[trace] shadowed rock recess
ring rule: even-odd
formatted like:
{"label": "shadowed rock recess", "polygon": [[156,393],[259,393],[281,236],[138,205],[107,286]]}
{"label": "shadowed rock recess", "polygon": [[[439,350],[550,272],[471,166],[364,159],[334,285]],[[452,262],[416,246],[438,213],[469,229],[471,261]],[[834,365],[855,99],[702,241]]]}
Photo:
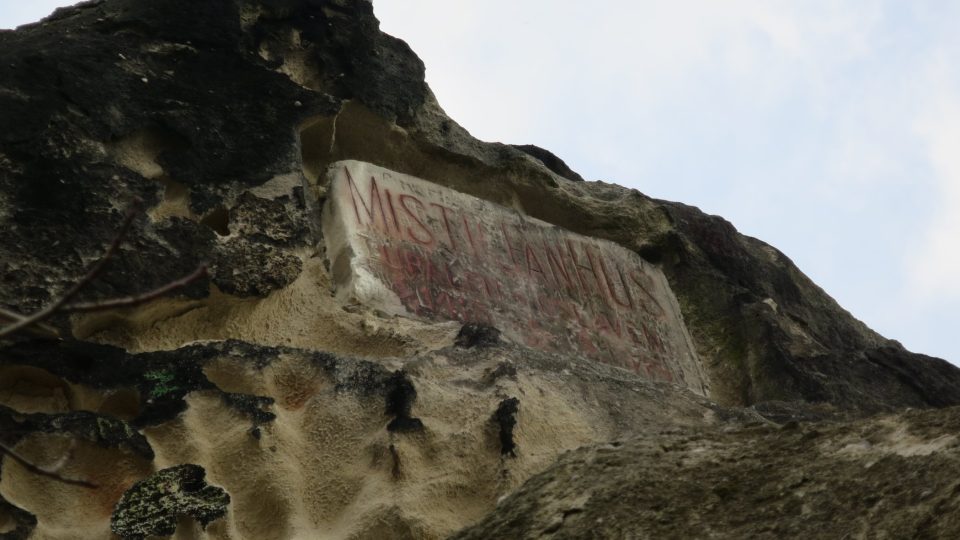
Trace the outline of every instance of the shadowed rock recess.
{"label": "shadowed rock recess", "polygon": [[105,270],[74,300],[88,302],[154,290],[208,264],[209,275],[171,294],[139,306],[53,316],[44,332],[19,332],[0,339],[0,539],[146,538],[165,535],[183,539],[388,538],[815,538],[947,538],[960,536],[959,370],[942,360],[907,351],[854,319],[772,246],[740,234],[722,218],[605,182],[584,181],[558,157],[536,146],[480,142],[444,114],[424,80],[424,65],[404,42],[380,32],[369,0],[93,0],[0,36],[0,308],[28,315],[44,307],[77,282],[110,245],[134,200],[141,210]]}

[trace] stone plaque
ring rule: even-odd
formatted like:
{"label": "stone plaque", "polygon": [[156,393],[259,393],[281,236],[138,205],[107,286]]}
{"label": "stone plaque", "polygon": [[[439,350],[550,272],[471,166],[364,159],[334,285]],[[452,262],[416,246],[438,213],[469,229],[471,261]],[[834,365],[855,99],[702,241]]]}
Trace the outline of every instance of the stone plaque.
{"label": "stone plaque", "polygon": [[362,162],[341,160],[328,168],[329,192],[323,212],[323,230],[336,293],[342,303],[357,303],[392,314],[425,319],[486,323],[499,328],[508,339],[542,350],[577,354],[642,374],[649,378],[682,384],[701,394],[705,392],[705,378],[673,294],[662,272],[633,252],[611,242],[582,236],[489,202],[423,180]]}

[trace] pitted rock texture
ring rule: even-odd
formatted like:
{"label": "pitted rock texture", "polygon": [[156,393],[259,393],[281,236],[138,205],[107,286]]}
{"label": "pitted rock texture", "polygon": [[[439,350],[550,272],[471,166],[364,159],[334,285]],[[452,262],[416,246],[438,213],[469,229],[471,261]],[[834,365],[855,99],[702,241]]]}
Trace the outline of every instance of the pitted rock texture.
{"label": "pitted rock texture", "polygon": [[960,530],[960,439],[960,408],[882,416],[857,424],[816,424],[802,423],[717,430],[670,431],[573,450],[497,505],[497,509],[477,525],[451,537],[460,540],[499,538],[529,539],[646,538],[953,538]]}
{"label": "pitted rock texture", "polygon": [[[188,516],[177,519],[178,538],[256,539],[315,538],[441,538],[480,522],[467,536],[508,529],[510,538],[536,533],[616,535],[630,524],[645,528],[637,536],[682,529],[681,519],[721,537],[811,535],[804,519],[837,533],[957,537],[953,410],[901,411],[960,405],[960,370],[941,360],[909,352],[856,321],[773,247],[741,234],[721,218],[605,182],[586,182],[546,150],[477,141],[445,114],[424,82],[424,66],[404,42],[381,33],[368,0],[92,0],[0,37],[0,307],[31,314],[72,286],[105,251],[134,200],[142,209],[104,273],[75,300],[88,301],[149,291],[208,263],[210,276],[172,295],[139,307],[52,318],[60,341],[19,334],[0,340],[0,442],[36,466],[97,485],[94,490],[37,474],[3,450],[0,472],[0,536],[20,539],[111,538],[110,516],[128,489],[159,471],[193,463],[231,498],[225,514],[204,527]],[[670,285],[710,384],[708,398],[576,355],[548,353],[498,339],[489,326],[414,320],[336,301],[320,218],[331,189],[323,171],[341,160],[359,160],[456,190],[582,235],[615,242],[660,268]],[[744,504],[757,527],[736,518]],[[598,496],[570,500],[557,489]],[[397,419],[418,429],[388,430]]]}
{"label": "pitted rock texture", "polygon": [[[67,347],[57,343],[31,342],[0,350],[6,387],[0,394],[0,404],[33,403],[38,418],[74,416],[119,417],[141,428],[134,440],[149,443],[149,456],[137,446],[71,429],[36,429],[4,442],[40,465],[56,464],[63,477],[93,482],[98,489],[86,489],[34,474],[6,458],[0,471],[0,497],[37,518],[36,538],[109,538],[110,517],[122,496],[138,498],[136,484],[160,470],[190,464],[204,468],[207,483],[220,487],[231,497],[226,515],[205,526],[180,518],[177,532],[203,538],[256,539],[328,536],[336,538],[399,537],[405,529],[416,538],[441,538],[485,516],[504,495],[552,463],[560,453],[583,445],[667,428],[764,421],[753,411],[728,410],[692,393],[579,357],[551,355],[507,344],[468,349],[454,346],[450,346],[407,358],[358,359],[299,349],[259,346],[237,341],[196,344],[174,350],[131,355],[107,346]],[[169,520],[137,505],[124,504],[123,523],[165,527]],[[521,396],[523,405],[510,411],[501,410],[506,396]],[[514,445],[512,457],[502,455],[505,433]],[[98,357],[101,363],[83,366],[83,357]],[[178,371],[182,365],[196,366],[194,371]],[[499,412],[508,419],[490,421]]]}

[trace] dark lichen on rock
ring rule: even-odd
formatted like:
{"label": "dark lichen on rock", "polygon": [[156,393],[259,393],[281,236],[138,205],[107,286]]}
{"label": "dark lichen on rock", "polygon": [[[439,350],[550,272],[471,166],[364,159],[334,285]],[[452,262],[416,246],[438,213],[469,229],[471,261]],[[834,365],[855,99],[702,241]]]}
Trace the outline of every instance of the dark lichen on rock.
{"label": "dark lichen on rock", "polygon": [[37,524],[37,518],[32,514],[12,504],[0,497],[0,536],[0,540],[25,540],[29,538]]}
{"label": "dark lichen on rock", "polygon": [[74,411],[62,413],[39,413],[23,414],[0,404],[0,426],[4,431],[0,437],[0,441],[8,445],[33,433],[66,434],[90,442],[104,448],[120,448],[131,452],[147,459],[154,459],[154,452],[147,439],[130,424],[122,420],[109,416],[88,411]]}
{"label": "dark lichen on rock", "polygon": [[302,262],[298,257],[282,251],[268,244],[250,242],[240,239],[230,239],[218,245],[215,251],[213,277],[214,283],[225,292],[241,297],[265,296],[272,291],[283,288],[293,282],[302,270]]}
{"label": "dark lichen on rock", "polygon": [[408,374],[401,369],[392,374],[385,384],[385,397],[386,401],[385,414],[394,417],[388,424],[386,429],[390,432],[410,432],[424,430],[423,422],[419,419],[411,416],[412,407],[417,397],[417,392]]}
{"label": "dark lichen on rock", "polygon": [[466,323],[460,329],[455,339],[455,345],[462,348],[485,347],[495,346],[501,342],[501,332],[496,328],[488,324],[476,323]]}
{"label": "dark lichen on rock", "polygon": [[507,456],[516,457],[517,444],[514,438],[514,432],[517,422],[516,416],[519,409],[519,400],[514,397],[502,400],[498,405],[496,410],[490,419],[497,427],[501,455]]}
{"label": "dark lichen on rock", "polygon": [[114,533],[126,540],[141,540],[149,536],[168,536],[176,533],[177,521],[180,516],[190,516],[204,527],[211,522],[221,518],[227,513],[230,497],[226,491],[219,487],[206,484],[205,471],[200,465],[184,464],[159,471],[135,484],[123,494],[111,517],[111,528]]}

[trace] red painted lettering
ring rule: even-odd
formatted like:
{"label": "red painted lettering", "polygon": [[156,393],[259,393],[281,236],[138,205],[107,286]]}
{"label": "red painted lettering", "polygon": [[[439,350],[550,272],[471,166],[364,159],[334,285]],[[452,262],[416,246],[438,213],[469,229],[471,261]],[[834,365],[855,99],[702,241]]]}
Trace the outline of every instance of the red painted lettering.
{"label": "red painted lettering", "polygon": [[593,277],[596,284],[596,290],[600,297],[606,300],[606,296],[602,284],[601,278],[598,272],[592,256],[587,245],[583,245],[583,250],[589,264],[584,264],[578,261],[578,259],[573,241],[568,238],[567,245],[572,263],[584,291],[587,292],[591,290],[585,277],[586,274],[580,270],[588,270]]}
{"label": "red painted lettering", "polygon": [[525,245],[526,257],[526,261],[528,272],[532,276],[534,272],[539,273],[544,278],[544,282],[546,282],[546,275],[533,249],[530,245]]}
{"label": "red painted lettering", "polygon": [[[636,284],[646,301],[640,301],[641,307],[650,314],[661,319],[666,313],[653,294],[647,289],[649,280],[647,275],[635,269],[630,271],[629,275],[632,282]],[[653,305],[653,309],[647,305],[649,303]]]}
{"label": "red painted lettering", "polygon": [[395,228],[399,234],[401,230],[399,221],[394,207],[393,201],[393,197],[389,189],[384,189],[387,198],[387,202],[393,219]]}
{"label": "red painted lettering", "polygon": [[559,247],[555,249],[547,245],[546,241],[544,241],[544,249],[549,267],[556,283],[560,287],[566,286],[568,292],[577,293],[576,283],[571,276],[566,265],[563,261],[563,257],[558,252]]}
{"label": "red painted lettering", "polygon": [[511,242],[510,237],[507,232],[505,224],[501,222],[500,227],[503,235],[504,241],[506,247],[511,260],[516,267],[520,267],[520,260],[514,256],[515,251],[522,258],[523,254],[523,250],[517,247]]}
{"label": "red painted lettering", "polygon": [[392,249],[387,245],[381,245],[379,249],[381,261],[383,261],[388,268],[395,270],[401,270],[403,266],[396,249]]}
{"label": "red painted lettering", "polygon": [[646,339],[648,348],[652,351],[663,354],[666,350],[656,329],[649,328],[647,324],[641,322],[641,328]]}
{"label": "red painted lettering", "polygon": [[414,196],[406,194],[400,194],[398,198],[401,206],[412,220],[416,223],[422,232],[422,236],[418,236],[409,226],[406,230],[408,236],[417,243],[428,246],[432,245],[435,241],[433,233],[410,208],[407,202],[412,201],[419,205],[420,209],[424,210],[425,208],[422,202]]}
{"label": "red painted lettering", "polygon": [[622,307],[629,308],[633,308],[633,302],[626,282],[621,269],[615,267],[616,274],[620,279],[620,284],[626,299],[625,301],[618,298],[615,285],[611,280],[609,276],[609,272],[604,263],[602,255],[598,256],[599,265],[609,292],[610,298],[616,303]]}
{"label": "red painted lettering", "polygon": [[[389,224],[383,206],[382,200],[380,196],[377,183],[375,178],[371,177],[370,182],[369,205],[364,200],[360,191],[353,179],[347,167],[344,167],[352,203],[358,225],[364,225],[358,208],[363,207],[368,220],[368,223],[372,228],[376,228],[376,217],[379,213],[385,232],[389,232]],[[357,203],[358,198],[360,204]]]}
{"label": "red painted lettering", "polygon": [[469,224],[466,215],[462,215],[462,219],[467,236],[473,250],[474,255],[479,257],[482,253],[478,247],[478,243],[482,243],[484,240],[483,229],[478,223],[476,226],[476,233],[472,232]]}
{"label": "red painted lettering", "polygon": [[452,248],[456,249],[457,245],[450,227],[450,222],[448,216],[448,212],[452,210],[445,206],[435,203],[431,203],[431,206],[434,206],[440,209],[446,233],[449,240]]}
{"label": "red painted lettering", "polygon": [[409,249],[404,251],[403,256],[404,270],[408,278],[416,278],[423,275],[423,260],[419,253]]}
{"label": "red painted lettering", "polygon": [[604,331],[618,337],[622,337],[622,326],[619,319],[616,317],[609,317],[605,314],[600,313],[595,320],[595,327],[600,331]]}

